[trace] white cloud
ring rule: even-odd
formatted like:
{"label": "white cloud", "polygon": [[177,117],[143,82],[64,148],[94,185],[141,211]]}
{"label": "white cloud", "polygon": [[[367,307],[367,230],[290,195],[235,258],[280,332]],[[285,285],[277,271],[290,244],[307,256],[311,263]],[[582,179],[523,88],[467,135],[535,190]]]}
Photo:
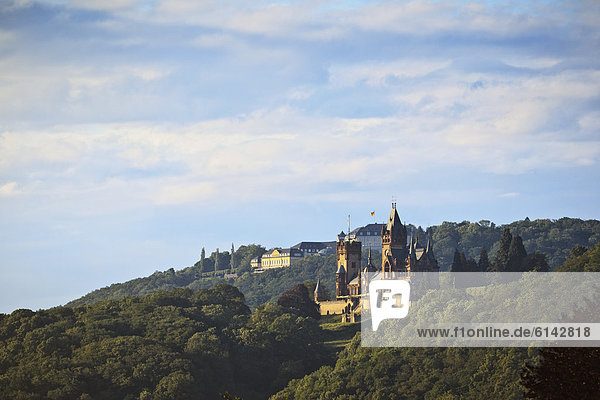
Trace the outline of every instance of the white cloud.
{"label": "white cloud", "polygon": [[422,77],[432,72],[448,67],[452,62],[448,60],[426,60],[404,59],[392,62],[378,63],[371,62],[355,65],[335,65],[329,68],[329,80],[332,85],[337,86],[355,86],[361,83],[371,86],[387,86],[390,79],[413,78]]}
{"label": "white cloud", "polygon": [[189,203],[198,203],[205,199],[209,199],[215,195],[215,182],[194,182],[187,181],[180,183],[168,184],[159,188],[154,198],[154,204],[161,205],[173,205]]}
{"label": "white cloud", "polygon": [[[0,120],[18,121],[0,133],[0,170],[8,179],[22,183],[41,182],[34,190],[89,193],[91,186],[104,193],[135,187],[137,192],[132,200],[166,204],[213,200],[230,194],[229,187],[241,187],[250,199],[274,192],[283,197],[309,193],[319,196],[322,187],[347,184],[390,183],[392,178],[378,172],[401,154],[402,170],[409,178],[423,170],[464,166],[499,174],[516,174],[548,168],[596,165],[600,159],[596,111],[590,111],[600,90],[600,71],[590,56],[574,47],[576,63],[568,50],[529,44],[530,33],[539,33],[551,44],[553,35],[561,35],[580,10],[575,6],[553,32],[547,28],[561,18],[555,7],[513,9],[506,4],[490,5],[421,1],[374,4],[345,9],[326,2],[279,4],[247,4],[241,8],[237,3],[176,1],[153,3],[115,0],[109,3],[72,1],[70,7],[107,11],[107,19],[95,20],[91,26],[109,35],[82,39],[104,52],[93,59],[51,57],[19,52],[0,59],[0,98],[6,106],[0,112]],[[40,123],[41,129],[27,123],[46,117],[65,122],[61,126]],[[132,40],[131,57],[118,45]],[[0,33],[0,42],[10,43],[13,33]],[[595,27],[588,40],[590,46],[598,40]],[[77,43],[61,37],[59,41],[77,47]],[[446,32],[455,32],[458,39],[445,38]],[[354,109],[365,118],[351,118]],[[179,30],[173,24],[191,24]],[[65,54],[50,48],[47,53]]]}
{"label": "white cloud", "polygon": [[10,182],[0,186],[0,197],[11,197],[20,194],[21,192],[22,191],[17,188],[17,183],[15,182]]}
{"label": "white cloud", "polygon": [[550,68],[555,66],[564,60],[559,58],[541,57],[536,57],[525,55],[513,55],[509,54],[504,56],[499,59],[508,65],[520,68],[539,69]]}
{"label": "white cloud", "polygon": [[[244,202],[273,197],[284,199],[298,196],[323,195],[322,186],[346,184],[359,187],[366,184],[391,185],[398,179],[396,173],[384,174],[393,159],[399,162],[399,173],[411,182],[426,169],[448,168],[468,166],[499,174],[518,174],[539,169],[594,165],[600,161],[600,140],[574,141],[538,132],[533,124],[528,131],[506,132],[503,119],[478,121],[467,118],[459,122],[440,117],[433,119],[421,115],[385,118],[346,119],[342,118],[315,118],[284,108],[272,111],[262,111],[239,118],[226,118],[193,124],[156,124],[139,123],[57,127],[54,132],[5,132],[0,137],[1,173],[22,179],[43,179],[34,189],[66,198],[92,196],[96,199],[124,198],[123,208],[141,203],[157,205],[219,202],[243,192]],[[99,211],[111,205],[95,200]],[[64,176],[69,176],[69,184],[65,186]]]}

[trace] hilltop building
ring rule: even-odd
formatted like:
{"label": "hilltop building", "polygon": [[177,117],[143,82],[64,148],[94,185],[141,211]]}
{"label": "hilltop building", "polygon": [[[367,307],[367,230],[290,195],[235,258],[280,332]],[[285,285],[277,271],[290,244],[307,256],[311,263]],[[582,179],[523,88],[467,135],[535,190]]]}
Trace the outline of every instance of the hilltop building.
{"label": "hilltop building", "polygon": [[408,238],[406,226],[402,224],[397,212],[394,202],[387,224],[370,224],[381,226],[379,235],[359,235],[379,238],[382,257],[381,269],[379,271],[373,266],[371,256],[372,245],[365,246],[370,250],[367,265],[362,269],[361,262],[363,243],[358,240],[355,233],[346,235],[342,232],[338,237],[336,249],[337,260],[336,281],[336,300],[330,301],[319,301],[318,284],[315,290],[315,300],[319,304],[321,315],[338,314],[343,314],[343,321],[355,322],[360,311],[361,285],[366,285],[366,273],[375,272],[373,279],[380,279],[388,273],[395,272],[407,273],[407,279],[410,279],[410,272],[438,272],[439,268],[433,252],[433,248],[429,239],[425,248],[420,247],[416,238]]}
{"label": "hilltop building", "polygon": [[289,248],[276,248],[268,251],[261,256],[255,257],[251,260],[250,264],[253,271],[257,273],[264,272],[265,269],[274,268],[288,267],[296,260],[308,255],[324,255],[333,254],[335,251],[335,246],[336,242],[333,241],[329,242],[301,242]]}
{"label": "hilltop building", "polygon": [[357,241],[361,242],[363,251],[367,251],[368,249],[381,250],[381,232],[385,224],[372,223],[355,229],[350,233]]}
{"label": "hilltop building", "polygon": [[276,248],[258,257],[256,257],[251,260],[251,267],[264,270],[271,268],[278,268],[290,266],[294,260],[303,258],[304,254],[301,250],[292,248]]}

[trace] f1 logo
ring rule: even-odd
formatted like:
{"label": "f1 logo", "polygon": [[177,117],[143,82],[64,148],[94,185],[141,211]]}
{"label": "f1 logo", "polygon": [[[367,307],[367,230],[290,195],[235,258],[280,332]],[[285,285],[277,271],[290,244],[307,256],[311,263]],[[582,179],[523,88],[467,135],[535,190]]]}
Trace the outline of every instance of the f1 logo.
{"label": "f1 logo", "polygon": [[385,319],[400,319],[407,316],[409,307],[410,289],[410,282],[403,280],[374,280],[369,283],[369,294],[372,324],[373,330],[377,330],[381,321]]}

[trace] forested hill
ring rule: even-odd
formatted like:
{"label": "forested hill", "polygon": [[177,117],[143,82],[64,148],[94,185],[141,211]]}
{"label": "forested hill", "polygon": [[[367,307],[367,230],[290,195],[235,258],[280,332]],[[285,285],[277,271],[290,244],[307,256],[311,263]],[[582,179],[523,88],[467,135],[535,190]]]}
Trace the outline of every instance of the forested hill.
{"label": "forested hill", "polygon": [[[250,310],[239,290],[229,285],[217,285],[209,289],[160,291],[146,296],[99,301],[94,304],[37,311],[17,310],[9,315],[0,314],[0,399],[195,399],[199,398],[287,399],[446,399],[479,398],[520,400],[524,398],[557,399],[569,398],[596,399],[600,389],[600,351],[596,348],[377,348],[360,346],[360,324],[333,323],[333,316],[323,317],[320,322],[305,315],[301,308],[269,303]],[[600,271],[600,247],[599,243],[591,248],[575,247],[559,271]],[[289,281],[294,273],[321,274],[334,257],[314,257],[289,268],[273,271],[272,281]],[[597,308],[600,297],[592,298],[580,311],[584,315]],[[336,357],[336,343],[348,343]],[[260,284],[273,291],[265,280]],[[318,259],[324,264],[314,269]]]}
{"label": "forested hill", "polygon": [[322,332],[316,320],[274,304],[268,304],[251,311],[244,303],[244,296],[233,286],[218,285],[210,289],[161,291],[147,296],[101,301],[91,306],[61,307],[35,312],[28,310],[16,310],[11,315],[0,314],[0,399],[199,399],[215,399],[225,392],[251,400],[264,399],[284,386],[291,378],[300,378],[329,361],[320,343]]}
{"label": "forested hill", "polygon": [[[231,252],[213,253],[205,259],[203,263],[197,262],[192,266],[181,270],[170,269],[163,272],[157,272],[147,277],[137,279],[96,290],[79,299],[72,301],[68,305],[90,304],[103,299],[118,299],[128,295],[142,296],[156,291],[180,287],[196,288],[210,287],[218,283],[229,283],[239,288],[245,294],[247,305],[254,307],[277,298],[282,292],[299,282],[320,280],[331,293],[334,289],[335,256],[320,257],[316,256],[305,257],[290,268],[268,271],[262,274],[250,274],[250,259],[263,253],[265,249],[258,245],[241,246],[233,252],[233,264],[238,277],[225,278],[225,274],[231,271]],[[456,248],[469,258],[478,259],[482,246],[486,246],[491,258],[495,254],[504,228],[508,227],[514,235],[520,235],[528,253],[541,252],[546,254],[551,270],[562,264],[569,255],[570,250],[576,246],[591,247],[600,241],[600,221],[569,218],[562,218],[558,220],[543,219],[531,221],[527,219],[500,226],[489,221],[469,222],[444,222],[440,225],[425,228],[409,226],[424,246],[428,237],[433,239],[434,253],[442,270],[449,270]],[[374,262],[380,262],[380,254],[374,255]],[[217,273],[213,272],[217,263]]]}
{"label": "forested hill", "polygon": [[531,220],[527,219],[516,221],[506,225],[497,226],[492,222],[485,220],[477,222],[464,221],[459,223],[453,222],[444,222],[440,225],[430,227],[424,230],[419,227],[415,228],[420,240],[425,241],[428,236],[433,238],[435,255],[442,270],[447,270],[452,263],[453,256],[455,249],[465,253],[466,257],[477,259],[480,253],[481,247],[485,246],[492,258],[498,248],[500,239],[505,228],[509,228],[512,234],[521,236],[527,253],[541,252],[546,254],[549,266],[553,269],[562,264],[569,255],[570,250],[575,246],[580,245],[588,248],[600,242],[600,220],[584,220],[573,218],[563,218],[556,220],[545,219]]}

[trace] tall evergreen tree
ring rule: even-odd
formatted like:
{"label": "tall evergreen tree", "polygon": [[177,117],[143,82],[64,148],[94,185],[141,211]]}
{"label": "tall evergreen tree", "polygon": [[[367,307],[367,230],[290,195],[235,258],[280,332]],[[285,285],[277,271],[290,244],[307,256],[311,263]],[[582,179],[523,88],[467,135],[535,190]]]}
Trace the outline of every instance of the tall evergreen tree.
{"label": "tall evergreen tree", "polygon": [[547,259],[546,254],[539,252],[534,252],[534,253],[527,255],[523,261],[523,271],[549,272],[550,269],[548,263]]}
{"label": "tall evergreen tree", "polygon": [[478,272],[478,265],[476,261],[474,259],[470,258],[467,260],[465,256],[465,272]]}
{"label": "tall evergreen tree", "polygon": [[512,239],[512,235],[509,228],[505,228],[502,236],[500,240],[500,246],[495,256],[491,271],[502,272],[508,271],[507,270],[509,262],[509,250]]}
{"label": "tall evergreen tree", "polygon": [[478,271],[481,272],[486,272],[490,270],[491,266],[489,260],[487,251],[484,245],[481,250],[481,251],[478,263]]}
{"label": "tall evergreen tree", "polygon": [[230,263],[230,267],[232,274],[235,270],[234,251],[234,244],[232,243],[231,248]]}
{"label": "tall evergreen tree", "polygon": [[508,257],[508,262],[507,271],[512,272],[520,272],[524,271],[523,264],[524,259],[527,257],[527,253],[525,249],[523,244],[522,239],[518,234],[512,238],[509,248]]}
{"label": "tall evergreen tree", "polygon": [[219,248],[216,248],[215,256],[214,269],[214,275],[216,276],[219,266]]}
{"label": "tall evergreen tree", "polygon": [[200,272],[203,273],[205,272],[205,248],[203,247],[201,251],[200,262]]}
{"label": "tall evergreen tree", "polygon": [[453,259],[453,263],[451,266],[450,271],[453,272],[467,272],[468,270],[468,262],[464,253],[459,252],[458,249],[455,249],[454,257]]}
{"label": "tall evergreen tree", "polygon": [[[453,263],[451,267],[451,272],[477,272],[478,268],[477,262],[473,259],[467,259],[464,253],[460,252],[456,248],[454,255],[454,259]],[[453,282],[453,286],[456,288],[466,288],[472,286],[477,286],[477,282],[478,282],[476,274],[457,274],[452,276]]]}

